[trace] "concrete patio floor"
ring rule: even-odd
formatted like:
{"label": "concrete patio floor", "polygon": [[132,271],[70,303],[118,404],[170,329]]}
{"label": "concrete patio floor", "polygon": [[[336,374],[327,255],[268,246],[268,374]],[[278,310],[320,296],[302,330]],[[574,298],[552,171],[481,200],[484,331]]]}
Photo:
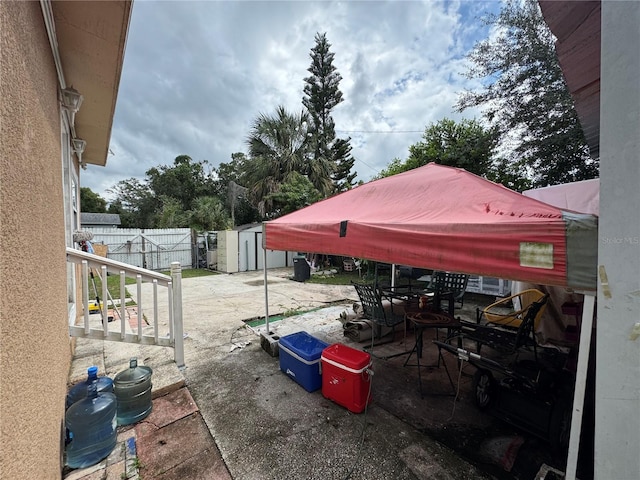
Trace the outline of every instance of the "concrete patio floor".
{"label": "concrete patio floor", "polygon": [[[422,369],[424,396],[418,390],[417,367],[404,367],[405,355],[386,360],[374,359],[371,406],[364,413],[354,414],[323,397],[321,391],[309,393],[279,370],[279,361],[261,349],[259,336],[242,321],[264,315],[263,272],[238,273],[183,279],[183,297],[186,369],[177,370],[170,349],[79,339],[69,381],[84,379],[88,365],[98,365],[101,373],[112,377],[127,366],[132,355],[153,369],[153,410],[150,416],[132,427],[120,428],[121,442],[135,438],[137,475],[145,479],[411,479],[544,478],[545,468],[562,466],[562,457],[550,451],[548,444],[475,409],[470,392],[472,367],[467,364],[461,371],[453,357],[445,357],[455,388],[451,387],[445,368]],[[269,270],[269,314],[319,309],[271,323],[271,330],[282,336],[302,329],[328,343],[343,343],[362,349],[367,343],[355,344],[343,336],[340,312],[350,312],[357,299],[353,286],[333,286],[294,282],[291,269]],[[80,471],[71,472],[72,478],[135,478],[129,469],[116,472],[106,464],[83,477]],[[413,346],[412,332],[405,339],[400,328],[393,343],[374,348],[378,355],[401,352]],[[424,363],[436,363],[438,349],[426,338]],[[476,303],[469,299],[456,314],[473,321]],[[491,302],[491,297],[472,300]]]}

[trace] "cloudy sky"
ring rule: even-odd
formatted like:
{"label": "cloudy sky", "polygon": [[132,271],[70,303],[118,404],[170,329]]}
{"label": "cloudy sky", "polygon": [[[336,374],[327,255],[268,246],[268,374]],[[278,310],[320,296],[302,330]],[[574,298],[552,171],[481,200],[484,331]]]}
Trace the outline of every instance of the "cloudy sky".
{"label": "cloudy sky", "polygon": [[478,111],[455,112],[453,107],[461,90],[475,86],[461,74],[466,70],[465,56],[477,40],[485,39],[489,32],[477,18],[484,13],[499,10],[500,1],[214,1],[164,1],[134,0],[134,4],[106,167],[89,166],[81,175],[81,184],[110,200],[108,189],[124,178],[144,178],[149,167],[173,164],[174,157],[185,154],[197,161],[208,160],[213,166],[230,161],[232,152],[247,152],[246,139],[254,120],[260,113],[273,114],[278,104],[295,113],[301,112],[304,81],[316,32],[326,32],[334,57],[334,65],[343,78],[339,86],[345,100],[332,111],[338,137],[350,136],[358,179],[368,181],[395,158],[406,159],[409,146],[421,140],[425,127],[446,117],[455,119],[480,117]]}

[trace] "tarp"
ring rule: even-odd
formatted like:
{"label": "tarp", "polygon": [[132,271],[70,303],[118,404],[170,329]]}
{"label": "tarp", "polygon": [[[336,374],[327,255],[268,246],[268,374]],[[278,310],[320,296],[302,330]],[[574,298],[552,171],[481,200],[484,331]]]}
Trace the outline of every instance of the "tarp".
{"label": "tarp", "polygon": [[[555,343],[566,341],[565,333],[568,326],[576,325],[578,321],[573,315],[565,315],[562,310],[562,305],[566,303],[578,303],[583,301],[583,295],[564,288],[533,284],[525,282],[512,282],[512,294],[530,288],[537,288],[549,294],[550,299],[544,312],[537,331],[538,339],[541,343]],[[524,191],[522,195],[539,200],[562,209],[567,209],[599,216],[599,179],[592,179],[528,190]]]}
{"label": "tarp", "polygon": [[562,209],[567,209],[583,213],[587,213],[599,216],[599,178],[592,179],[528,190],[524,191],[523,195],[539,200]]}
{"label": "tarp", "polygon": [[266,249],[310,252],[363,258],[381,262],[524,281],[537,284],[565,286],[578,289],[596,290],[597,217],[562,209],[525,196],[463,170],[431,163],[423,167],[368,183],[264,224],[263,242]]}

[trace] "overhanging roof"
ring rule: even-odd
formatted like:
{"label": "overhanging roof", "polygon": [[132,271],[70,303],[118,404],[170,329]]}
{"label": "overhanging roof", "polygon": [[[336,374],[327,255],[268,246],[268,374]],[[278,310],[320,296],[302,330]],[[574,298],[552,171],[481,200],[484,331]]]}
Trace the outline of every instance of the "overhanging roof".
{"label": "overhanging roof", "polygon": [[592,157],[599,158],[600,91],[600,61],[601,45],[600,40],[601,8],[600,1],[576,1],[538,0],[546,22],[557,39],[556,50],[563,73],[574,102]]}
{"label": "overhanging roof", "polygon": [[55,1],[51,2],[55,25],[58,49],[67,86],[72,86],[84,96],[84,100],[79,111],[75,117],[75,127],[76,135],[87,142],[82,158],[84,162],[102,166],[106,165],[112,125],[123,62],[127,34],[131,15],[132,1],[125,1]]}

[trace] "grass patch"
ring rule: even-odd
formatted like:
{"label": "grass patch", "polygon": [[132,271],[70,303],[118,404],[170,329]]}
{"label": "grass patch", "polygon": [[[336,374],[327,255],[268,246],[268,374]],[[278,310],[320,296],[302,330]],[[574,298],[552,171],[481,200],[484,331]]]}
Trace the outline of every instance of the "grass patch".
{"label": "grass patch", "polygon": [[[107,275],[107,289],[112,299],[119,300],[120,298],[120,275]],[[100,277],[94,273],[95,284],[97,291],[97,296],[102,297],[102,282]],[[96,293],[93,289],[93,284],[90,277],[89,280],[89,296],[91,300],[92,295],[96,295]],[[125,285],[135,284],[136,280],[135,278],[125,277]],[[132,298],[125,286],[125,298]],[[135,302],[131,301],[127,301],[127,305],[135,305]]]}
{"label": "grass patch", "polygon": [[[297,308],[289,309],[285,310],[282,314],[269,316],[269,322],[272,323],[292,316],[305,314],[306,313],[320,310],[327,307],[323,306],[304,310]],[[244,323],[252,327],[257,327],[261,326],[265,324],[265,317],[259,317],[246,320],[244,320]]]}
{"label": "grass patch", "polygon": [[[107,289],[111,298],[115,300],[120,300],[120,275],[107,275]],[[94,290],[91,278],[89,278],[89,296],[90,300],[95,300],[96,295],[102,299],[102,281],[96,271],[94,269],[95,288],[96,286],[97,294]],[[182,278],[188,278],[205,276],[210,275],[215,275],[218,273],[205,269],[186,269],[182,271]],[[128,299],[126,303],[127,306],[136,304],[132,299],[130,292],[125,288],[125,298]],[[130,277],[125,277],[125,285],[136,285],[136,278]],[[170,271],[159,272],[169,276],[170,276]]]}
{"label": "grass patch", "polygon": [[[349,285],[353,282],[360,283],[373,283],[376,275],[365,273],[360,276],[357,272],[349,272],[339,271],[334,274],[312,274],[310,278],[305,283],[333,285]],[[398,278],[395,283],[396,287],[409,286],[416,286],[419,284],[415,280],[411,281],[406,278]],[[388,274],[382,274],[378,276],[378,282],[382,284],[391,285],[391,279]]]}
{"label": "grass patch", "polygon": [[349,285],[352,281],[359,282],[365,280],[359,276],[357,272],[338,272],[334,274],[312,274],[310,278],[305,282],[308,283],[316,284],[339,285]]}
{"label": "grass patch", "polygon": [[[339,271],[334,274],[312,274],[310,278],[305,282],[308,283],[334,285],[348,285],[353,282],[360,283],[370,283],[374,282],[375,276],[370,274],[362,274],[361,276],[356,272],[349,272]],[[384,283],[390,283],[390,279],[388,275],[379,275],[378,281]]]}

